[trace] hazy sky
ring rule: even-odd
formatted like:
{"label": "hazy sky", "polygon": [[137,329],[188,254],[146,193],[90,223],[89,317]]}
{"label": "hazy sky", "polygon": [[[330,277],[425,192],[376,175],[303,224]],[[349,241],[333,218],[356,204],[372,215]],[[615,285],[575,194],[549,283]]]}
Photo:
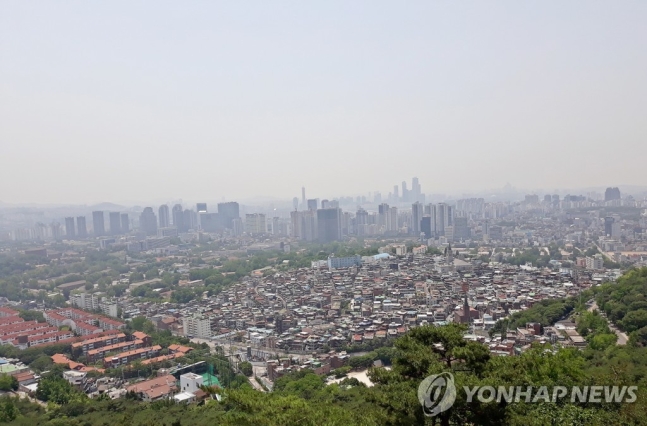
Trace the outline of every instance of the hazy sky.
{"label": "hazy sky", "polygon": [[5,202],[82,203],[134,200],[249,198],[255,196],[298,197],[304,185],[309,197],[364,194],[377,190],[387,193],[394,184],[418,175],[424,193],[503,187],[507,182],[522,188],[548,188],[647,183],[647,1],[546,1],[475,2],[247,1],[111,1],[107,2],[2,0],[0,6],[0,200]]}

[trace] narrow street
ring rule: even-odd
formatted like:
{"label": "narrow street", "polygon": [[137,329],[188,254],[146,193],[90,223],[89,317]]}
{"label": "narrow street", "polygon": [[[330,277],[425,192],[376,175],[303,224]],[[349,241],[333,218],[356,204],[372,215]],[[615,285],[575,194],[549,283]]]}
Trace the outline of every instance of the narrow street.
{"label": "narrow street", "polygon": [[[628,337],[627,334],[621,331],[611,322],[607,319],[608,324],[610,329],[618,336],[617,345],[626,345],[628,341]],[[593,312],[594,310],[598,310],[602,316],[603,315],[606,319],[606,315],[598,307],[597,302],[594,301],[592,305],[588,309],[589,312]]]}

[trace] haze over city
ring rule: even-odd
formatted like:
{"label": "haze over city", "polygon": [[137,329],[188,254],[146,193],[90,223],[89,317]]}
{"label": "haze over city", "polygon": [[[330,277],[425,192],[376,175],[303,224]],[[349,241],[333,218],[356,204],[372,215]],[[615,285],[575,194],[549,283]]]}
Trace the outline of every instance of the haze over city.
{"label": "haze over city", "polygon": [[570,425],[647,425],[647,102],[647,1],[365,1],[82,1],[0,0],[0,424],[10,426],[165,426]]}
{"label": "haze over city", "polygon": [[263,197],[291,200],[305,185],[312,196],[366,195],[370,191],[387,191],[402,180],[417,176],[426,192],[443,193],[475,192],[510,185],[528,190],[643,185],[646,126],[647,29],[643,19],[647,3],[626,1],[621,9],[610,3],[577,2],[540,4],[466,2],[458,4],[359,2],[212,3],[130,2],[91,3],[5,2],[0,7],[0,200],[7,203],[141,203],[179,199],[198,201]]}

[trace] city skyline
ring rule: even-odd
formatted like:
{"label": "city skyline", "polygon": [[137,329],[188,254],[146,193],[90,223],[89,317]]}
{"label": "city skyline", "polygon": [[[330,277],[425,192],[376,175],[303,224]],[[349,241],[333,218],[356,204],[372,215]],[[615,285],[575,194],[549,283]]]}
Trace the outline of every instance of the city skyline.
{"label": "city skyline", "polygon": [[292,199],[302,186],[323,197],[388,189],[400,183],[395,176],[418,176],[425,191],[455,192],[512,186],[526,189],[646,184],[641,172],[647,149],[645,124],[647,28],[643,24],[647,4],[636,2],[619,9],[610,3],[573,2],[566,4],[433,4],[414,2],[403,5],[369,2],[306,5],[294,3],[284,9],[267,4],[159,4],[153,12],[144,2],[78,5],[3,3],[0,19],[0,139],[4,166],[0,170],[0,200],[7,203],[82,203],[162,200],[171,195],[198,202],[208,198],[238,200],[260,197]]}

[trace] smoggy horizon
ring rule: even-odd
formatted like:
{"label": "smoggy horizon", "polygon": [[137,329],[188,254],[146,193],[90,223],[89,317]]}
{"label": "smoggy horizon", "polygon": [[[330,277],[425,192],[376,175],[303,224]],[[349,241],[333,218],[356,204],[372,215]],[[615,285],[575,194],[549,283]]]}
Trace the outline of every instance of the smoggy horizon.
{"label": "smoggy horizon", "polygon": [[90,3],[6,2],[0,7],[0,201],[11,204],[42,204],[151,203],[176,198],[201,201],[300,198],[303,185],[311,198],[365,195],[378,190],[385,197],[394,186],[418,176],[424,194],[485,194],[509,185],[528,192],[629,185],[647,187],[643,171],[647,148],[647,80],[647,29],[644,22],[646,2],[626,2],[621,9],[612,4],[576,1],[563,4],[499,3],[356,2],[296,3],[155,3],[117,1],[103,4]]}

